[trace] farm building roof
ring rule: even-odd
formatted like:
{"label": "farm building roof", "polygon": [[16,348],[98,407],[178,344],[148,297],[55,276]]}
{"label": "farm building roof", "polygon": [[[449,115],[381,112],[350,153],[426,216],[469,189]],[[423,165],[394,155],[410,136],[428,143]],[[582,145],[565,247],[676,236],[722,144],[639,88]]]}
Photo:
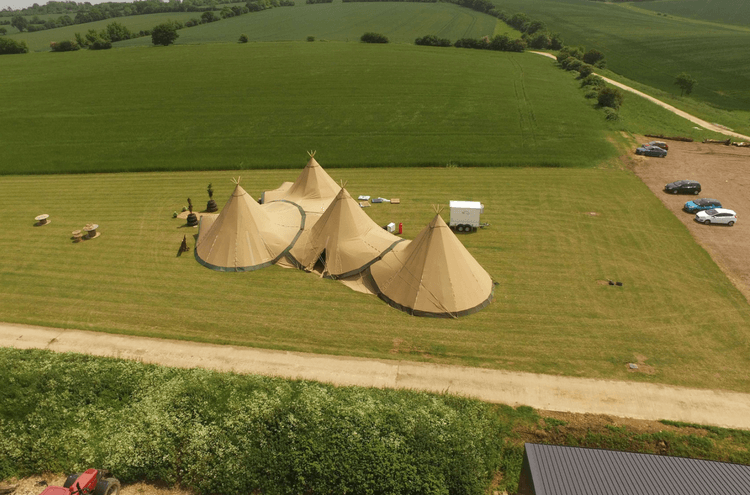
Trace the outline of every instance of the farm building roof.
{"label": "farm building roof", "polygon": [[530,444],[526,443],[524,461],[518,491],[519,495],[717,495],[750,494],[750,466],[678,457],[562,446]]}

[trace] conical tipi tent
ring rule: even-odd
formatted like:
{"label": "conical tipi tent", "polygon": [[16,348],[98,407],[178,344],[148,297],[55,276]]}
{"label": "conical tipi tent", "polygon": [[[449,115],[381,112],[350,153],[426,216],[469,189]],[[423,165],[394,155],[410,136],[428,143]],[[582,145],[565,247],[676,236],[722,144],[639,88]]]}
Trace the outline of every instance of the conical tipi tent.
{"label": "conical tipi tent", "polygon": [[340,187],[327,173],[314,158],[315,152],[311,150],[309,160],[305,167],[293,184],[284,183],[280,188],[272,191],[266,191],[263,195],[263,203],[266,204],[272,201],[284,199],[301,205],[306,209],[318,210],[321,214],[339,191]]}
{"label": "conical tipi tent", "polygon": [[339,193],[309,232],[304,235],[291,251],[291,255],[298,261],[299,265],[309,270],[313,269],[316,263],[323,262],[323,274],[335,278],[344,278],[360,273],[403,240],[380,227],[365,213],[344,187],[340,187]]}
{"label": "conical tipi tent", "polygon": [[488,305],[492,300],[494,284],[490,276],[470,254],[446,224],[438,213],[426,228],[421,231],[415,239],[403,247],[399,246],[370,267],[370,272],[379,292],[379,297],[395,307],[415,316],[456,317],[474,313]]}
{"label": "conical tipi tent", "polygon": [[302,215],[298,209],[292,205],[272,217],[240,186],[238,182],[233,193],[219,215],[215,217],[205,216],[201,218],[199,234],[195,250],[195,258],[203,265],[218,271],[252,271],[271,265],[285,255],[300,235],[302,228]]}

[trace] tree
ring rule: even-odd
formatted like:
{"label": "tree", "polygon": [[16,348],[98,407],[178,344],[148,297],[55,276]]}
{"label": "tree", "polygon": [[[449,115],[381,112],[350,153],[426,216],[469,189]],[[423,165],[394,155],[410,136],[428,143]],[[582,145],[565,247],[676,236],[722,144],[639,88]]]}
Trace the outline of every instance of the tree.
{"label": "tree", "polygon": [[179,36],[175,25],[171,22],[165,22],[154,27],[151,34],[152,38],[152,43],[155,45],[160,45],[167,46],[173,43]]}
{"label": "tree", "polygon": [[591,49],[583,55],[583,61],[590,65],[596,65],[599,61],[604,59],[604,54],[597,50]]}
{"label": "tree", "polygon": [[618,109],[621,105],[623,101],[623,94],[617,88],[609,87],[610,86],[601,88],[598,94],[598,102],[601,107],[607,107],[615,109]]}
{"label": "tree", "polygon": [[7,29],[4,27],[0,27],[0,36],[8,34],[7,33]]}
{"label": "tree", "polygon": [[25,18],[19,15],[17,15],[12,17],[11,21],[11,25],[16,28],[21,32],[28,28],[29,23],[28,22]]}
{"label": "tree", "polygon": [[697,81],[688,74],[683,72],[676,77],[674,84],[679,86],[681,89],[681,97],[685,94],[690,95]]}
{"label": "tree", "polygon": [[20,54],[28,52],[28,47],[25,41],[18,41],[8,38],[0,38],[0,55],[5,54]]}
{"label": "tree", "polygon": [[201,14],[201,18],[203,23],[209,23],[215,21],[219,19],[215,16],[214,12],[209,10],[210,11],[206,11]]}
{"label": "tree", "polygon": [[109,24],[105,28],[102,33],[102,38],[107,38],[113,42],[115,42],[129,39],[133,36],[129,29],[125,26],[115,21]]}

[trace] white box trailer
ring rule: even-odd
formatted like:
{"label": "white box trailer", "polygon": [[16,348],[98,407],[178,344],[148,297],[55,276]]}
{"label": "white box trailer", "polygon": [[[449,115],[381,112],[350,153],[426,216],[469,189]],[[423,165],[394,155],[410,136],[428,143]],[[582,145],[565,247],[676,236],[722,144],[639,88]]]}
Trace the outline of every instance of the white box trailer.
{"label": "white box trailer", "polygon": [[458,232],[471,232],[476,230],[481,227],[490,225],[480,222],[480,216],[483,211],[484,206],[480,202],[472,201],[450,201],[450,217],[449,226]]}

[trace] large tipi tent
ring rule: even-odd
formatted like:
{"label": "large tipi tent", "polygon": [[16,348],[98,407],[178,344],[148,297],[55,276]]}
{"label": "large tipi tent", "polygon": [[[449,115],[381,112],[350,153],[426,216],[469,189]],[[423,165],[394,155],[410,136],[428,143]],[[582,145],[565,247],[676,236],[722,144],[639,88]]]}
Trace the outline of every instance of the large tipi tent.
{"label": "large tipi tent", "polygon": [[374,222],[344,188],[341,186],[338,194],[312,228],[303,235],[290,252],[299,265],[311,271],[317,263],[322,263],[323,274],[335,278],[343,278],[358,274],[391,250],[397,244],[404,240],[384,230]]}
{"label": "large tipi tent", "polygon": [[252,271],[268,266],[278,261],[295,243],[302,231],[304,223],[304,212],[294,205],[287,203],[274,204],[272,209],[261,207],[238,183],[228,201],[218,216],[205,216],[201,218],[199,234],[195,250],[195,258],[203,265],[218,271]]}
{"label": "large tipi tent", "polygon": [[314,158],[315,152],[309,152],[310,159],[294,183],[283,183],[277,190],[263,192],[263,204],[279,200],[288,200],[300,205],[308,212],[322,213],[339,192],[340,187],[327,173]]}
{"label": "large tipi tent", "polygon": [[421,231],[408,245],[399,245],[370,267],[370,272],[378,289],[379,297],[395,307],[415,316],[456,317],[474,313],[488,305],[492,300],[494,284],[490,276],[470,254],[446,224],[438,213],[426,228]]}

